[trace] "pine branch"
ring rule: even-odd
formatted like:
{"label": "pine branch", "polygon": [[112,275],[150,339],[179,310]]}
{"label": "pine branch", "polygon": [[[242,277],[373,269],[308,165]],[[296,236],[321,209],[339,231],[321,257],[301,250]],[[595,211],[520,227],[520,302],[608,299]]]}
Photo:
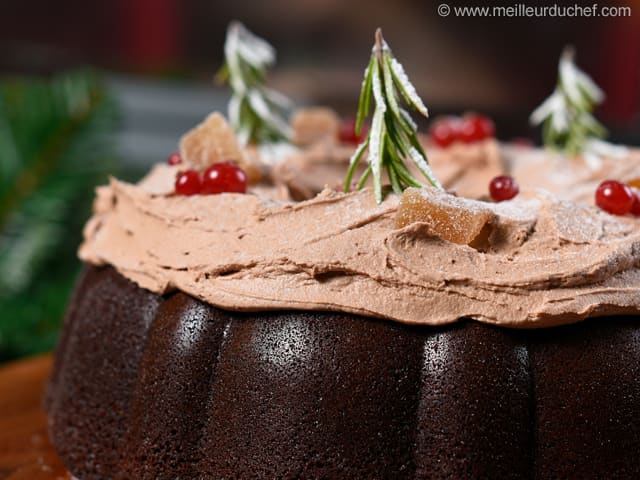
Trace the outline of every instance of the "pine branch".
{"label": "pine branch", "polygon": [[225,64],[217,75],[218,80],[230,83],[232,94],[228,108],[229,118],[242,144],[252,143],[257,144],[278,142],[284,140],[288,141],[291,137],[291,130],[287,120],[287,113],[292,107],[292,103],[287,97],[265,86],[267,69],[275,64],[275,50],[270,44],[250,32],[240,22],[232,22],[228,27],[224,50],[225,54]]}
{"label": "pine branch", "polygon": [[354,172],[368,149],[367,168],[357,184],[358,189],[363,188],[368,178],[372,175],[374,192],[377,203],[382,203],[382,172],[386,172],[394,192],[400,195],[407,187],[419,187],[424,186],[409,170],[405,162],[410,159],[430,184],[438,188],[442,188],[428,164],[427,157],[417,137],[417,126],[406,109],[401,106],[400,99],[410,108],[428,118],[428,111],[402,67],[392,54],[388,45],[384,40],[380,29],[377,29],[372,54],[364,75],[356,120],[356,133],[359,134],[365,119],[369,116],[372,98],[375,104],[371,127],[366,138],[357,148],[351,159],[345,180],[345,192],[349,191]]}
{"label": "pine branch", "polygon": [[0,81],[0,153],[2,173],[0,177],[0,310],[3,314],[0,324],[0,358],[51,348],[72,280],[78,267],[75,255],[81,228],[90,207],[94,186],[106,179],[106,174],[112,167],[111,137],[116,119],[115,107],[96,75],[86,72],[77,72],[56,77],[49,81],[20,78]]}

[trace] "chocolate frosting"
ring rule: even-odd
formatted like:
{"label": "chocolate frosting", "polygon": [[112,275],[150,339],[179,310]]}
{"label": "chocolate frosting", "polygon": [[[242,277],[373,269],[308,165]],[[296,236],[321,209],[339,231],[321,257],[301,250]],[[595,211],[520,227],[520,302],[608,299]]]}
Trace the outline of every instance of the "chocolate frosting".
{"label": "chocolate frosting", "polygon": [[[467,316],[483,322],[518,327],[541,327],[574,322],[589,316],[640,313],[640,220],[611,216],[592,206],[575,203],[542,190],[528,189],[511,201],[497,204],[467,200],[494,215],[488,244],[482,249],[447,242],[430,231],[428,223],[416,222],[399,229],[394,226],[399,197],[391,194],[378,206],[370,189],[344,194],[328,189],[304,202],[287,201],[286,188],[261,186],[248,195],[230,194],[185,197],[171,195],[176,168],[159,165],[137,186],[114,180],[98,190],[94,216],[86,226],[79,256],[88,263],[113,265],[121,274],[150,290],[162,294],[178,289],[221,308],[250,311],[280,309],[338,310],[414,324],[446,324]],[[435,202],[450,202],[452,196],[426,189],[421,192]],[[459,184],[463,175],[451,175]]]}

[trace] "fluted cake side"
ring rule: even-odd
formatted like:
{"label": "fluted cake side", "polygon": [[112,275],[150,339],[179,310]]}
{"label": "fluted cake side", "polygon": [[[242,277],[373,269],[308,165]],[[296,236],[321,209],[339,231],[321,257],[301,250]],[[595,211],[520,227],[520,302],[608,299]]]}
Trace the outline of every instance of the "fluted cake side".
{"label": "fluted cake side", "polygon": [[238,313],[222,311],[180,292],[162,297],[136,286],[109,267],[87,267],[82,274],[67,313],[46,400],[51,440],[71,473],[84,480],[110,478],[550,478],[577,477],[637,478],[640,471],[640,359],[640,323],[637,317],[599,318],[564,327],[524,331],[494,327],[467,320],[447,327],[415,327],[339,313],[307,312]]}

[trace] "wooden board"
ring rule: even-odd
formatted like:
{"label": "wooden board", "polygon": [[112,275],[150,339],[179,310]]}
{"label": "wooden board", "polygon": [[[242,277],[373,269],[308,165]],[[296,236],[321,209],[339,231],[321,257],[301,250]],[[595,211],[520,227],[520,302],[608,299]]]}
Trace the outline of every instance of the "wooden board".
{"label": "wooden board", "polygon": [[67,473],[51,445],[47,435],[47,423],[45,414],[42,408],[42,401],[45,384],[50,372],[52,361],[51,354],[9,364],[0,367],[0,480],[68,480],[72,477]]}

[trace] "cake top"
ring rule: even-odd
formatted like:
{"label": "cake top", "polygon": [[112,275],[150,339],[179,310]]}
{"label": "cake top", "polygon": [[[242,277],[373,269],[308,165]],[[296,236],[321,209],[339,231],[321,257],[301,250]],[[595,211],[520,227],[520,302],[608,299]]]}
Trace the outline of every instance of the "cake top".
{"label": "cake top", "polygon": [[[287,200],[287,184],[259,185],[244,194],[174,196],[174,177],[180,166],[159,165],[137,186],[115,180],[98,190],[94,216],[88,224],[79,256],[89,263],[114,265],[124,276],[161,295],[176,288],[219,307],[235,310],[301,309],[344,311],[416,324],[442,325],[466,316],[485,322],[518,327],[540,327],[574,322],[589,316],[640,312],[640,222],[631,217],[611,216],[596,207],[573,202],[543,190],[524,190],[513,201],[493,203],[461,198],[432,188],[407,190],[402,196],[389,195],[378,206],[370,189],[343,194],[329,188],[309,200],[298,202]],[[460,241],[438,228],[438,215],[443,212],[466,232],[478,233]],[[633,163],[640,172],[640,155],[634,151],[624,163]],[[407,205],[427,206],[407,220]],[[501,152],[491,140],[484,144],[484,151]],[[315,165],[315,176],[331,163],[329,154],[324,164]],[[339,151],[341,146],[324,141],[324,149]],[[554,157],[541,155],[552,166]],[[300,152],[290,160],[300,163]],[[436,174],[441,161],[433,161]]]}
{"label": "cake top", "polygon": [[[493,128],[477,116],[464,119],[477,127],[465,142],[439,149],[417,134],[417,127],[397,102],[400,97],[426,115],[426,109],[379,33],[365,77],[360,112],[349,142],[339,135],[340,121],[329,109],[300,110],[283,130],[298,145],[266,150],[247,142],[260,129],[238,136],[222,115],[214,113],[180,140],[181,153],[167,165],[157,165],[137,186],[112,179],[109,185],[99,188],[92,219],[87,224],[79,254],[83,260],[95,264],[109,264],[141,286],[160,294],[178,289],[221,308],[244,311],[280,309],[342,311],[414,324],[440,325],[468,317],[484,322],[514,327],[542,327],[570,323],[591,316],[640,313],[640,221],[629,215],[614,216],[593,205],[593,192],[604,178],[640,179],[640,152],[626,149],[601,149],[597,163],[585,161],[585,154],[569,156],[547,150],[502,146],[490,137]],[[485,201],[490,179],[502,179],[500,199],[513,197],[519,191],[504,173],[520,179],[523,189],[514,199],[497,203]],[[261,104],[255,98],[268,91],[251,84],[252,94],[247,93],[247,83],[235,79],[237,102],[247,102],[247,108]],[[352,191],[349,180],[355,174],[366,180],[371,174],[373,187]],[[371,129],[366,135],[360,131],[372,98],[375,104]],[[229,31],[237,44],[248,33],[235,27]],[[584,138],[571,144],[571,148],[582,148]],[[347,192],[340,192],[347,171]],[[421,175],[428,180],[427,187],[417,180]],[[361,142],[359,148],[348,144],[352,139]],[[388,193],[382,186],[385,180],[391,183]],[[430,152],[430,166],[427,162],[425,144]],[[234,56],[243,50],[236,45]]]}

